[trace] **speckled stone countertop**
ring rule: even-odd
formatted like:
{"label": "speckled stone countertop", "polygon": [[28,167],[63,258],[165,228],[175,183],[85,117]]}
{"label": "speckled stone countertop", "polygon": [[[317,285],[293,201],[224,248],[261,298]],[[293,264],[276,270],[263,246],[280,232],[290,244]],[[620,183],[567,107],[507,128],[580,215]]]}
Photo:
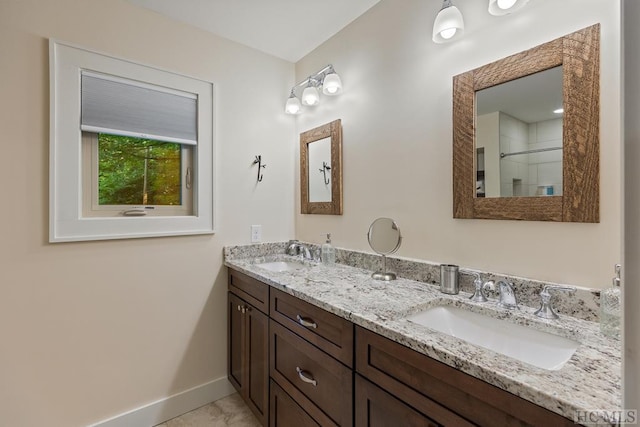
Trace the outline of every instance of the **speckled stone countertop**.
{"label": "speckled stone countertop", "polygon": [[[306,261],[293,271],[274,272],[255,265],[264,262],[295,259],[284,255],[272,255],[285,252],[281,243],[273,246],[237,251],[237,247],[225,249],[225,265],[248,275],[399,343],[570,419],[574,419],[576,411],[619,410],[621,406],[621,357],[620,342],[601,335],[598,323],[562,315],[559,320],[543,320],[534,315],[535,309],[525,306],[516,311],[505,310],[497,307],[494,300],[484,303],[474,303],[469,300],[470,294],[465,292],[455,295],[444,295],[435,285],[401,278],[389,283],[371,279],[371,271],[339,264],[328,266]],[[576,340],[581,344],[569,361],[557,371],[539,368],[408,321],[405,317],[436,305],[448,305],[458,307]]]}

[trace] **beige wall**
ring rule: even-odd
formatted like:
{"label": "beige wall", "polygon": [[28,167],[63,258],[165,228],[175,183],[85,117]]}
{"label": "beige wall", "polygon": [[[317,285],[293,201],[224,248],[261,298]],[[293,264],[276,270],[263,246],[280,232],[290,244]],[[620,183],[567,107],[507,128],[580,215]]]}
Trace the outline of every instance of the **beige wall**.
{"label": "beige wall", "polygon": [[[0,128],[2,132],[0,239],[0,426],[79,426],[98,421],[226,375],[226,287],[222,256],[222,245],[249,243],[250,224],[262,224],[264,241],[281,241],[293,236],[293,173],[295,134],[293,119],[282,114],[283,103],[294,80],[294,65],[169,20],[120,0],[1,0],[0,5]],[[217,150],[217,235],[77,243],[48,244],[48,145],[49,126],[48,37],[207,80],[215,83],[215,134]],[[256,186],[251,160],[260,153],[267,164],[263,182]]]}
{"label": "beige wall", "polygon": [[[437,1],[411,0],[384,0],[296,64],[297,80],[331,62],[344,81],[344,94],[337,98],[324,98],[317,110],[297,118],[297,131],[301,132],[338,118],[343,120],[344,216],[299,215],[299,191],[296,191],[296,237],[320,243],[322,233],[331,232],[336,246],[367,250],[366,231],[372,220],[380,216],[389,216],[397,220],[405,238],[398,255],[553,281],[602,288],[611,283],[613,264],[620,261],[621,230],[620,17],[619,3],[608,0],[533,0],[519,14],[496,18],[487,13],[487,1],[459,0],[455,2],[463,13],[467,29],[464,38],[452,44],[437,45],[431,42],[432,25],[441,3]],[[585,224],[476,220],[453,220],[452,215],[452,118],[452,76],[598,22],[602,24],[601,47],[601,223]]]}

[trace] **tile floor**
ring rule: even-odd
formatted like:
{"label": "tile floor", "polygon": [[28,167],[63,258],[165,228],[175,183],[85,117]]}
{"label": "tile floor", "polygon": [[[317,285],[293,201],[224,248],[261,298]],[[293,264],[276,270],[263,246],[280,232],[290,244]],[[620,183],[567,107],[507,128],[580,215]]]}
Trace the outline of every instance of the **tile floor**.
{"label": "tile floor", "polygon": [[261,427],[258,421],[237,393],[229,396],[182,415],[158,425],[157,427]]}

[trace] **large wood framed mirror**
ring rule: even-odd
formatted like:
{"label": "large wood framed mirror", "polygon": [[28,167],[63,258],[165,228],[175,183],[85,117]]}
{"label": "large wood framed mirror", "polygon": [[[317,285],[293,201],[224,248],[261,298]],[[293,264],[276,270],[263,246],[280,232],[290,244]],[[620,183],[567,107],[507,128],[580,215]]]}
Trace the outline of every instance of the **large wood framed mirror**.
{"label": "large wood framed mirror", "polygon": [[300,134],[300,166],[301,214],[317,214],[342,215],[342,131],[341,120],[339,119]]}
{"label": "large wood framed mirror", "polygon": [[[453,77],[453,218],[500,219],[599,223],[599,50],[600,28],[598,24]],[[531,111],[535,103],[542,112]]]}

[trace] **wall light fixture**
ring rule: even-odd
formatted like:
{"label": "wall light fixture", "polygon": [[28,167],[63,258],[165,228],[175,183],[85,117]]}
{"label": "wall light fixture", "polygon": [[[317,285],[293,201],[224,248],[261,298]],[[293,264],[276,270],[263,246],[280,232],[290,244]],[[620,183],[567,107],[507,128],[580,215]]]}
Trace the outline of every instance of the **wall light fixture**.
{"label": "wall light fixture", "polygon": [[[320,100],[320,94],[318,88],[322,87],[322,93],[326,95],[333,96],[340,94],[342,91],[342,83],[340,78],[331,64],[330,64],[319,71],[311,75],[306,79],[298,83],[292,87],[290,95],[286,102],[285,109],[285,113],[290,114],[300,114],[302,111],[302,106],[315,106],[319,104]],[[296,92],[303,88],[300,98],[297,97]]]}
{"label": "wall light fixture", "polygon": [[435,43],[444,43],[452,41],[462,36],[464,32],[464,23],[462,15],[459,9],[455,6],[453,4],[451,0],[444,0],[443,5],[436,17],[433,28],[433,33],[432,38]]}
{"label": "wall light fixture", "polygon": [[490,0],[488,10],[490,14],[498,16],[509,14],[515,12],[523,7],[530,0]]}

